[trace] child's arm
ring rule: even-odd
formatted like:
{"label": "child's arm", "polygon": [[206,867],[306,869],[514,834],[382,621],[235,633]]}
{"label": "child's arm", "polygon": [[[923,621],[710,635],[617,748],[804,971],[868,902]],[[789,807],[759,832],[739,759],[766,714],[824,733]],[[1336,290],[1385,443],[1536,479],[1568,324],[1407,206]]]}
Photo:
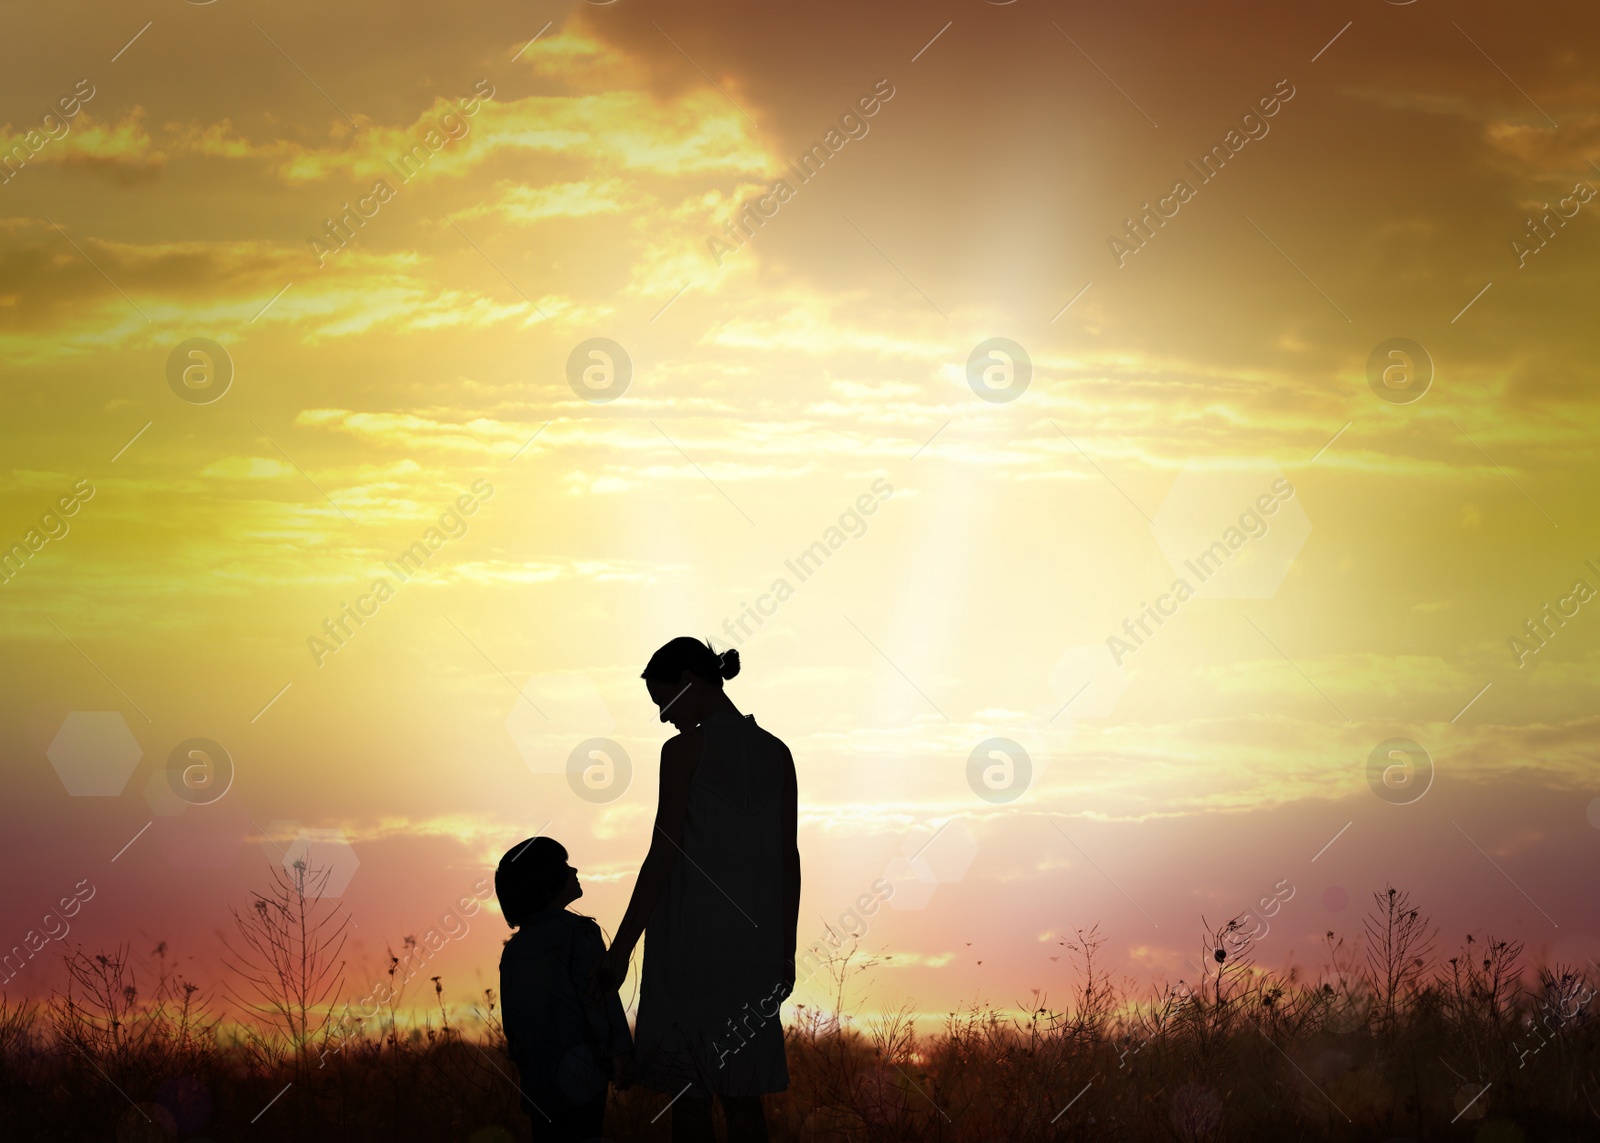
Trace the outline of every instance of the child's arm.
{"label": "child's arm", "polygon": [[612,991],[607,997],[606,1010],[609,1037],[607,1041],[609,1054],[615,1058],[626,1054],[631,1059],[633,1051],[633,1041],[628,1027],[626,1015],[618,994]]}
{"label": "child's arm", "polygon": [[500,967],[500,992],[502,1029],[506,1040],[508,1057],[520,1067],[524,1045],[524,1038],[521,1034],[524,1013],[529,1002],[528,979],[529,975],[527,965],[515,959],[504,958]]}
{"label": "child's arm", "polygon": [[589,990],[591,976],[605,954],[605,947],[598,925],[588,920],[584,925],[573,974],[573,978],[585,1000],[584,1009],[593,1039],[605,1056],[616,1059],[624,1055],[631,1056],[633,1045],[624,1010],[617,991],[608,988],[597,1000]]}
{"label": "child's arm", "polygon": [[636,1068],[633,1041],[628,1027],[626,1014],[617,991],[607,990],[605,1001],[605,1012],[609,1038],[603,1041],[613,1062],[613,1079],[619,1091],[631,1088],[636,1081]]}

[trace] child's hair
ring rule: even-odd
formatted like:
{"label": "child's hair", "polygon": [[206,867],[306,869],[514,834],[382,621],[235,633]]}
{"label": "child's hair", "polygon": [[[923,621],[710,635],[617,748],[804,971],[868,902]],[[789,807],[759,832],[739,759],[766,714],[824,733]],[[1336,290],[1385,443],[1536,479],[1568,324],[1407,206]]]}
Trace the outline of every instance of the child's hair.
{"label": "child's hair", "polygon": [[495,872],[495,890],[507,925],[520,928],[534,913],[548,906],[568,878],[566,865],[568,857],[567,850],[552,838],[534,837],[521,843],[503,856]]}
{"label": "child's hair", "polygon": [[731,647],[719,654],[707,643],[687,636],[673,639],[658,649],[650,659],[641,677],[648,681],[676,683],[685,669],[720,688],[724,679],[731,679],[739,673],[740,665],[739,651]]}

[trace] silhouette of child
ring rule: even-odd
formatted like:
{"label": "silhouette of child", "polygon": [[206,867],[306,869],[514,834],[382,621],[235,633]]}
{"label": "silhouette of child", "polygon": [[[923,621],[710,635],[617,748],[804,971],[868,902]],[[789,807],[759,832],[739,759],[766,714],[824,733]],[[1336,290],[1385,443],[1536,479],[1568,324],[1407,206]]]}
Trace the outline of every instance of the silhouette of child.
{"label": "silhouette of child", "polygon": [[495,888],[506,922],[516,930],[505,943],[500,963],[503,1020],[509,1053],[521,1076],[522,1106],[532,1121],[534,1143],[587,1143],[602,1136],[607,1081],[614,1078],[620,1091],[632,1085],[634,1068],[633,1047],[624,1011],[615,991],[598,998],[589,981],[606,948],[595,920],[566,909],[583,894],[565,848],[550,838],[536,837],[521,843],[503,857],[495,873]]}

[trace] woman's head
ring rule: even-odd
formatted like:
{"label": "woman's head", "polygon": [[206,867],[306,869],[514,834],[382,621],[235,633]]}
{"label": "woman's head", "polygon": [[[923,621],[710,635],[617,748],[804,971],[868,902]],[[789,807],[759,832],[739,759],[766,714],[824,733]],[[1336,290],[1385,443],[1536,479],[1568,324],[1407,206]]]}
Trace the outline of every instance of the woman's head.
{"label": "woman's head", "polygon": [[495,872],[495,891],[508,926],[518,927],[524,924],[536,913],[553,905],[563,907],[583,895],[577,879],[577,871],[568,864],[567,850],[549,837],[536,837],[524,841],[504,855]]}
{"label": "woman's head", "polygon": [[738,650],[729,648],[719,654],[709,644],[690,637],[679,637],[668,642],[654,653],[642,674],[652,699],[661,710],[661,721],[673,723],[681,729],[700,724],[709,705],[721,693],[723,680],[735,677],[741,668]]}

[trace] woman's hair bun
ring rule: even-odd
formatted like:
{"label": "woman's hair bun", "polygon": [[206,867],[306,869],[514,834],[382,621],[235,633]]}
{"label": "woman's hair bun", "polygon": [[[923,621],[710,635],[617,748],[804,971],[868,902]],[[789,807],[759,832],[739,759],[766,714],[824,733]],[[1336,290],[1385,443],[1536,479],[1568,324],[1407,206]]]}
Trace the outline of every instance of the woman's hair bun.
{"label": "woman's hair bun", "polygon": [[685,636],[671,640],[656,651],[641,676],[647,680],[675,685],[686,670],[703,680],[720,688],[722,680],[734,678],[740,671],[740,658],[737,650],[731,647],[719,654],[708,640],[704,641]]}

